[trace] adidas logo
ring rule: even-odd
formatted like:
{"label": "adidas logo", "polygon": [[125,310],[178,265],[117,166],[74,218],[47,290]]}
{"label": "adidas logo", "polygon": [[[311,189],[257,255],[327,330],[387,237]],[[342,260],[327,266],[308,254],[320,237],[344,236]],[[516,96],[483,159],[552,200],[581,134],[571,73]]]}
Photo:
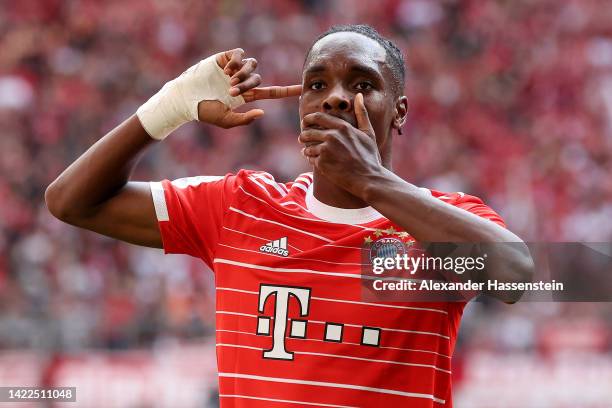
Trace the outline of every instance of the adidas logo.
{"label": "adidas logo", "polygon": [[287,248],[287,237],[282,237],[282,238],[269,242],[261,246],[259,249],[262,252],[281,255],[281,256],[286,257],[290,254]]}

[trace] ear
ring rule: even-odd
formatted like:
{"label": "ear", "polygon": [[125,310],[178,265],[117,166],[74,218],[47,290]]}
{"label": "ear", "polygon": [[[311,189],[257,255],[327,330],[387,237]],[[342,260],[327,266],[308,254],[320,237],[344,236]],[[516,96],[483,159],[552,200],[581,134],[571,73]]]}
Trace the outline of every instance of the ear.
{"label": "ear", "polygon": [[408,106],[407,96],[401,96],[396,99],[395,105],[395,112],[392,125],[393,128],[397,129],[399,134],[401,134],[401,128],[405,123],[407,118]]}

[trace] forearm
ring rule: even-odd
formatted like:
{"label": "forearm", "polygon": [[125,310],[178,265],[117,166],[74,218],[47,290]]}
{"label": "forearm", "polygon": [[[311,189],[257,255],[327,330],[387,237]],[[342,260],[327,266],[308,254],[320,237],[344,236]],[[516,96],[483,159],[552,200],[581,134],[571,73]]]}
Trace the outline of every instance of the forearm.
{"label": "forearm", "polygon": [[381,173],[371,177],[367,181],[362,183],[362,196],[366,202],[398,225],[402,227],[418,241],[425,242],[485,243],[490,242],[521,242],[520,238],[511,232],[488,220],[446,203],[432,196],[427,192],[405,181],[387,169],[383,169]]}
{"label": "forearm", "polygon": [[45,198],[50,211],[59,218],[64,219],[76,216],[86,216],[95,210],[99,205],[115,195],[126,184],[135,165],[142,152],[151,144],[155,142],[145,131],[135,114],[103,137],[92,146],[63,172],[57,178],[47,189]]}
{"label": "forearm", "polygon": [[[486,219],[446,203],[432,196],[427,192],[403,180],[388,170],[384,169],[380,173],[368,179],[363,185],[361,194],[366,202],[410,234],[416,241],[426,243],[434,243],[466,244],[472,243],[476,245],[459,245],[459,249],[454,254],[461,256],[472,254],[479,256],[486,254],[486,269],[479,279],[494,279],[506,282],[516,282],[529,280],[533,272],[533,264],[528,248],[521,239],[510,231]],[[514,301],[517,294],[493,294],[505,301]],[[445,250],[455,245],[446,245]]]}

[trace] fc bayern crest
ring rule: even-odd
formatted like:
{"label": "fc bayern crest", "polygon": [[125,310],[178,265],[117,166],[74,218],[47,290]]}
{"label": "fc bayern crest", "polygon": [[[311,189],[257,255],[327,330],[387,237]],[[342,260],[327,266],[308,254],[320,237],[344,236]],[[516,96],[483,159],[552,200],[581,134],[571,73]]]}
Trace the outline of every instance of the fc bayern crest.
{"label": "fc bayern crest", "polygon": [[364,238],[364,256],[369,257],[370,262],[375,258],[394,258],[398,255],[406,254],[414,242],[410,235],[404,231],[395,230],[392,226],[387,229],[375,229],[373,233]]}
{"label": "fc bayern crest", "polygon": [[370,248],[370,260],[377,258],[394,258],[398,255],[402,255],[406,252],[406,248],[404,244],[400,239],[389,237],[383,237],[385,238],[380,238],[373,242]]}

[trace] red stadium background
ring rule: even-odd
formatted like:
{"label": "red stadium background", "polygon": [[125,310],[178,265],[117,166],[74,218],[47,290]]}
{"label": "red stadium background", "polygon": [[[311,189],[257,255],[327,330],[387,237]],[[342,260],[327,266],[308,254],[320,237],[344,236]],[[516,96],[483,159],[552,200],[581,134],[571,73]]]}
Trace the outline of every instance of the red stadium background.
{"label": "red stadium background", "polygon": [[[395,171],[413,183],[445,191],[465,191],[482,197],[505,218],[509,227],[527,241],[569,241],[610,242],[612,231],[612,2],[605,0],[467,0],[303,1],[24,0],[0,2],[0,354],[0,386],[76,386],[78,407],[216,407],[214,343],[214,289],[211,275],[199,261],[120,243],[60,223],[47,212],[43,197],[46,186],[87,147],[130,114],[162,85],[196,61],[215,52],[240,46],[257,59],[265,85],[287,85],[299,82],[304,54],[315,37],[334,23],[368,23],[395,41],[406,54],[410,116],[403,137],[397,138]],[[612,306],[608,303],[521,303],[511,306],[482,300],[467,306],[454,361],[454,395],[456,407],[612,407]],[[155,180],[201,174],[222,174],[240,168],[265,169],[284,181],[308,169],[295,138],[298,134],[297,103],[260,102],[267,115],[251,126],[226,130],[195,124],[187,125],[148,153],[135,172],[138,179]]]}

